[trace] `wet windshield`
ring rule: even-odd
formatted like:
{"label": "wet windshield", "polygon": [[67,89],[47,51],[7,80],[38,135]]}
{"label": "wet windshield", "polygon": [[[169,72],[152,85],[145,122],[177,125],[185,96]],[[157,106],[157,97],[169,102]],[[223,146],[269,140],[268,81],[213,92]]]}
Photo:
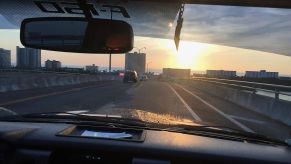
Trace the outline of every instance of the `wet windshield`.
{"label": "wet windshield", "polygon": [[[167,4],[151,3],[146,7],[151,7],[152,13],[135,5],[138,3],[119,4],[119,12],[114,15],[115,19],[125,20],[131,24],[135,34],[133,51],[123,54],[86,54],[50,51],[26,48],[20,43],[19,34],[19,25],[22,20],[29,17],[54,16],[80,16],[69,10],[61,3],[50,3],[48,8],[39,1],[35,1],[36,9],[41,14],[35,14],[28,12],[20,12],[15,15],[8,14],[13,12],[13,5],[1,10],[0,4],[0,114],[2,118],[12,115],[52,112],[68,112],[112,115],[138,119],[146,122],[165,123],[173,122],[190,123],[227,127],[242,131],[255,133],[282,140],[290,138],[291,114],[291,53],[290,49],[291,39],[291,10],[263,8],[197,5],[189,4],[184,5],[179,4]],[[175,32],[181,24],[180,41],[178,51],[174,41]],[[97,17],[108,18],[109,14],[105,15],[97,8],[91,11]],[[160,5],[164,7],[163,11],[159,10]],[[183,19],[182,24],[176,23]]]}

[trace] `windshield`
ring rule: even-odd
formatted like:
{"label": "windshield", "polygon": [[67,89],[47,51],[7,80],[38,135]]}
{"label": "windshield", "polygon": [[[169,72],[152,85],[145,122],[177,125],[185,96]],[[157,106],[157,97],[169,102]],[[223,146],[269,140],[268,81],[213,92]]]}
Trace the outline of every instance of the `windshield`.
{"label": "windshield", "polygon": [[[291,10],[285,9],[199,5],[189,4],[146,2],[131,2],[118,4],[119,10],[113,14],[113,18],[126,21],[133,26],[134,35],[134,49],[130,52],[123,54],[88,54],[48,51],[24,47],[20,42],[20,34],[19,25],[23,19],[35,17],[70,16],[83,17],[82,13],[68,9],[65,3],[35,1],[16,13],[12,13],[21,6],[12,3],[0,5],[0,119],[12,115],[21,115],[35,113],[58,112],[67,112],[112,115],[141,120],[145,122],[153,122],[163,124],[180,123],[208,125],[226,127],[245,132],[257,133],[268,137],[283,140],[290,138],[291,114],[291,48]],[[93,4],[94,17],[110,19],[110,14],[104,14],[99,7],[107,7],[102,4]],[[180,38],[178,49],[173,38]],[[34,10],[38,12],[28,12],[30,6]],[[181,34],[176,32],[181,25]],[[140,3],[144,3],[144,8],[140,7]]]}

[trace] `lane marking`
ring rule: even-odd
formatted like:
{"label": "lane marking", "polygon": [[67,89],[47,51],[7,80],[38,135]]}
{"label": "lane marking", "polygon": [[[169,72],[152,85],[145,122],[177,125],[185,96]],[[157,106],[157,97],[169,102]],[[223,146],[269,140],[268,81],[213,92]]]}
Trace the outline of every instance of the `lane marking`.
{"label": "lane marking", "polygon": [[167,84],[168,86],[175,94],[183,104],[190,113],[192,116],[196,121],[200,121],[201,122],[202,121],[200,117],[193,111],[195,110],[192,110],[192,109],[185,101],[176,91],[171,85]]}
{"label": "lane marking", "polygon": [[[2,103],[0,103],[0,106],[5,106],[14,104],[23,102],[37,99],[46,97],[58,95],[71,92],[75,91],[79,91],[83,89],[94,88],[94,87],[98,87],[98,85],[93,85],[95,86],[90,86],[78,88],[76,88],[69,90],[62,91],[50,93],[49,94],[45,94],[36,96],[29,97],[21,99],[9,101]],[[101,87],[105,87],[107,85],[101,85],[103,86],[99,86]]]}
{"label": "lane marking", "polygon": [[7,112],[13,115],[19,115],[17,113],[13,111],[3,107],[0,107],[0,110]]}
{"label": "lane marking", "polygon": [[253,119],[237,116],[231,115],[227,115],[232,118],[241,120],[255,123],[259,124],[263,124],[266,122],[262,121]]}
{"label": "lane marking", "polygon": [[89,112],[88,110],[78,110],[74,111],[75,110],[71,111],[67,111],[67,113],[78,114]]}
{"label": "lane marking", "polygon": [[199,100],[206,105],[221,115],[225,118],[233,123],[242,129],[248,132],[256,133],[254,131],[242,124],[234,119],[230,117],[219,109],[209,103],[197,95],[192,92],[188,90],[182,86],[178,84],[175,84],[179,87],[185,91],[190,94],[194,97]]}

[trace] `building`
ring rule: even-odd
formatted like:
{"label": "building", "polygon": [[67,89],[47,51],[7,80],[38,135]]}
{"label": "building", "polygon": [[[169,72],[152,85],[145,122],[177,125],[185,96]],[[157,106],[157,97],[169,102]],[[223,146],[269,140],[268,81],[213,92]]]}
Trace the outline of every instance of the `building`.
{"label": "building", "polygon": [[85,70],[91,73],[97,73],[99,68],[97,65],[96,67],[94,63],[93,65],[85,66]]}
{"label": "building", "polygon": [[49,70],[51,70],[53,68],[52,63],[52,61],[50,60],[46,60],[45,63],[45,68]]}
{"label": "building", "polygon": [[163,74],[162,74],[164,78],[168,78],[181,79],[188,79],[190,78],[191,70],[189,69],[181,69],[167,68],[163,68]]}
{"label": "building", "polygon": [[52,63],[52,69],[60,69],[61,67],[61,62],[59,61],[53,60]]}
{"label": "building", "polygon": [[41,67],[41,50],[37,49],[27,48],[21,48],[17,46],[16,48],[17,64],[17,68],[24,69],[36,69]]}
{"label": "building", "polygon": [[275,79],[279,78],[279,73],[277,72],[268,72],[265,70],[261,70],[259,71],[246,71],[245,76],[247,78],[277,78]]}
{"label": "building", "polygon": [[52,60],[48,60],[46,61],[45,62],[45,68],[49,70],[56,70],[61,68],[61,62],[59,61],[54,60],[50,61]]}
{"label": "building", "polygon": [[227,78],[236,77],[236,71],[219,70],[218,70],[208,70],[206,71],[206,75],[207,77],[216,78]]}
{"label": "building", "polygon": [[11,66],[11,51],[9,50],[7,50],[0,48],[0,69],[10,68]]}
{"label": "building", "polygon": [[139,53],[135,52],[133,53],[126,53],[125,56],[125,70],[135,70],[139,76],[140,75],[141,75],[145,73],[146,65],[146,54],[144,53]]}

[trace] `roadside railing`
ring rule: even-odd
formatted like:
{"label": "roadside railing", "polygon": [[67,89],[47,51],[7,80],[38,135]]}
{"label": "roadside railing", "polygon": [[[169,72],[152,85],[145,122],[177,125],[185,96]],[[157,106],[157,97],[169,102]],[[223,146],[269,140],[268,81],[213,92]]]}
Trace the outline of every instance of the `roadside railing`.
{"label": "roadside railing", "polygon": [[55,70],[57,71],[42,69],[18,69],[14,68],[12,69],[0,69],[0,73],[34,73],[51,74],[58,74],[75,75],[118,75],[118,72],[97,72],[93,73],[84,71],[82,72],[77,72],[61,70]]}
{"label": "roadside railing", "polygon": [[279,97],[280,95],[291,96],[291,86],[289,86],[273,84],[262,83],[245,81],[234,80],[224,79],[215,78],[199,77],[193,77],[192,80],[197,80],[201,81],[215,84],[220,85],[222,85],[238,89],[250,91],[254,93],[255,94],[259,91],[261,91],[274,94],[275,99],[279,99]]}

